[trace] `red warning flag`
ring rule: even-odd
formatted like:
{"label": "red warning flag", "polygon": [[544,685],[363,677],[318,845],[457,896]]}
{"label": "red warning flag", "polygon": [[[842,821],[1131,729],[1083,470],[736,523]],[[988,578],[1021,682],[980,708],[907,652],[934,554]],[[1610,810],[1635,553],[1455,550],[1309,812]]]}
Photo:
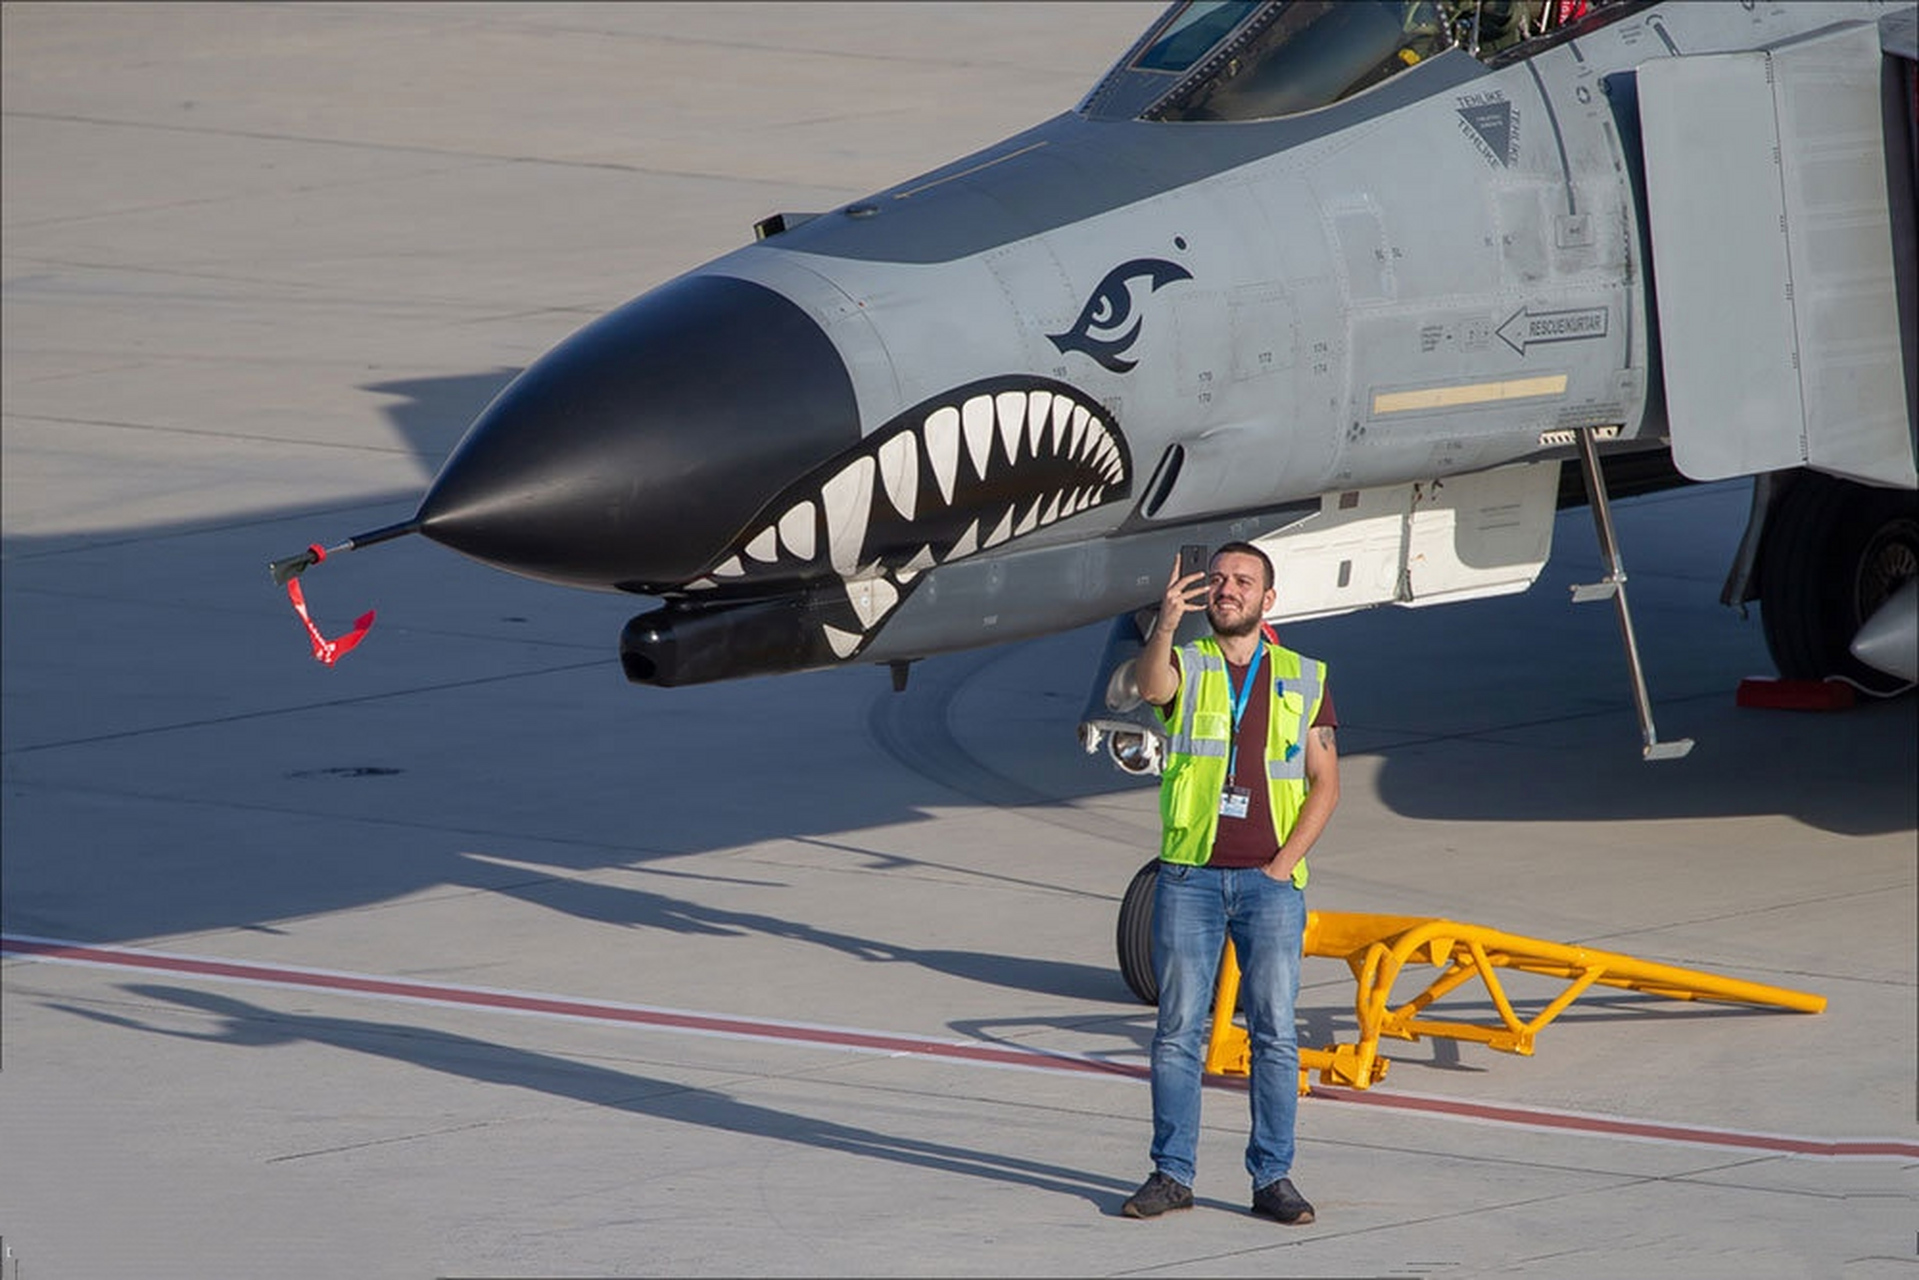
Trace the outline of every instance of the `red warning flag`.
{"label": "red warning flag", "polygon": [[[343,655],[358,645],[374,622],[376,612],[370,611],[360,616],[350,631],[334,640],[326,639],[312,620],[297,577],[289,577],[285,584],[290,601],[309,634],[314,658],[325,665],[331,666]],[[317,563],[325,557],[324,549],[316,545],[308,549],[314,556],[313,563]]]}

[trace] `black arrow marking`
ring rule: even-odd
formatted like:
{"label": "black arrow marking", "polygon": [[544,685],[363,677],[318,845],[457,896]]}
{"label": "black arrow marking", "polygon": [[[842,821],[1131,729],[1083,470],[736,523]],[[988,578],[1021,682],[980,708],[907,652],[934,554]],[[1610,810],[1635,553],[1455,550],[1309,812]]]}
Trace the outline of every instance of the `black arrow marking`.
{"label": "black arrow marking", "polygon": [[1497,335],[1520,355],[1525,356],[1528,346],[1603,338],[1608,334],[1608,309],[1604,307],[1579,308],[1533,313],[1523,306],[1498,327]]}

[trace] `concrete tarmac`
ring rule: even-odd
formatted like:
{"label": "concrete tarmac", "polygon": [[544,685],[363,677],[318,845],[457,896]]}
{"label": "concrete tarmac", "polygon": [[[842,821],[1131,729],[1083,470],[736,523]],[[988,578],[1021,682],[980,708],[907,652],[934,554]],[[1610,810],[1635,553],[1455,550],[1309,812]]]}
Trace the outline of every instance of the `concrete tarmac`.
{"label": "concrete tarmac", "polygon": [[[1209,1090],[1196,1211],[1142,1224],[1117,1213],[1147,1169],[1150,1011],[1127,993],[1113,959],[1117,901],[1155,842],[1154,793],[1074,742],[1102,628],[922,662],[902,695],[873,667],[666,691],[625,685],[614,643],[635,602],[521,581],[412,538],[327,562],[303,580],[325,632],[377,608],[367,642],[331,669],[318,664],[266,561],[404,518],[471,418],[514,373],[594,316],[744,240],[769,212],[831,208],[1072,107],[1159,5],[13,4],[2,6],[4,258],[0,811],[0,1277],[924,1275],[1883,1277],[1919,1273],[1915,1088],[1916,699],[1818,715],[1736,708],[1737,680],[1770,671],[1759,627],[1715,600],[1745,516],[1744,486],[1716,485],[1621,503],[1618,519],[1661,737],[1697,739],[1685,761],[1643,764],[1612,613],[1566,599],[1599,572],[1588,513],[1561,516],[1554,562],[1525,595],[1425,611],[1382,611],[1289,628],[1287,641],[1334,664],[1345,800],[1314,859],[1312,907],[1450,917],[1826,995],[1820,1015],[1588,994],[1518,1057],[1455,1041],[1387,1042],[1387,1080],[1302,1101],[1297,1178],[1320,1220],[1292,1230],[1246,1214],[1243,1092]],[[1300,1005],[1306,1044],[1353,1036],[1352,981],[1337,962],[1311,960]],[[1515,984],[1528,1013],[1558,988]]]}

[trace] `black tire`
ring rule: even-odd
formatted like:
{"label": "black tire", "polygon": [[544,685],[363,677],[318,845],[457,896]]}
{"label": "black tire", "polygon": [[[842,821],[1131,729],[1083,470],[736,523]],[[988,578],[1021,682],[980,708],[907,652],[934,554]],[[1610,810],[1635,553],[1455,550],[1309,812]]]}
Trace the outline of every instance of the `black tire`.
{"label": "black tire", "polygon": [[1907,579],[1919,574],[1919,493],[1870,487],[1806,471],[1784,492],[1769,515],[1759,572],[1762,617],[1767,645],[1781,676],[1794,679],[1842,678],[1871,694],[1888,695],[1902,691],[1905,682],[1857,661],[1848,647],[1864,621]]}
{"label": "black tire", "polygon": [[1154,972],[1151,928],[1154,896],[1159,866],[1157,858],[1136,872],[1125,892],[1118,916],[1117,939],[1118,962],[1122,977],[1133,994],[1145,1004],[1156,1005],[1158,1000],[1157,980]]}

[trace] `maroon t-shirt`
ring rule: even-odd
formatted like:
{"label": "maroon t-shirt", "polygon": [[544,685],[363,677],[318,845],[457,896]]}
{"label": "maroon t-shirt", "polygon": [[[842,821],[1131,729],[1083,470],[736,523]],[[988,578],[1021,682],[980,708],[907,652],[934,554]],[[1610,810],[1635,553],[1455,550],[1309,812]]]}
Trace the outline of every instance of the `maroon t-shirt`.
{"label": "maroon t-shirt", "polygon": [[[1230,784],[1246,789],[1250,795],[1247,816],[1243,819],[1221,817],[1208,865],[1220,867],[1255,867],[1270,862],[1277,850],[1263,753],[1269,726],[1271,698],[1256,690],[1249,696],[1236,740],[1240,743]],[[1329,684],[1322,692],[1319,709],[1310,727],[1337,727]],[[1231,691],[1236,694],[1244,685],[1250,668],[1226,662]],[[1270,687],[1271,676],[1267,668],[1270,657],[1261,660],[1262,683]]]}

